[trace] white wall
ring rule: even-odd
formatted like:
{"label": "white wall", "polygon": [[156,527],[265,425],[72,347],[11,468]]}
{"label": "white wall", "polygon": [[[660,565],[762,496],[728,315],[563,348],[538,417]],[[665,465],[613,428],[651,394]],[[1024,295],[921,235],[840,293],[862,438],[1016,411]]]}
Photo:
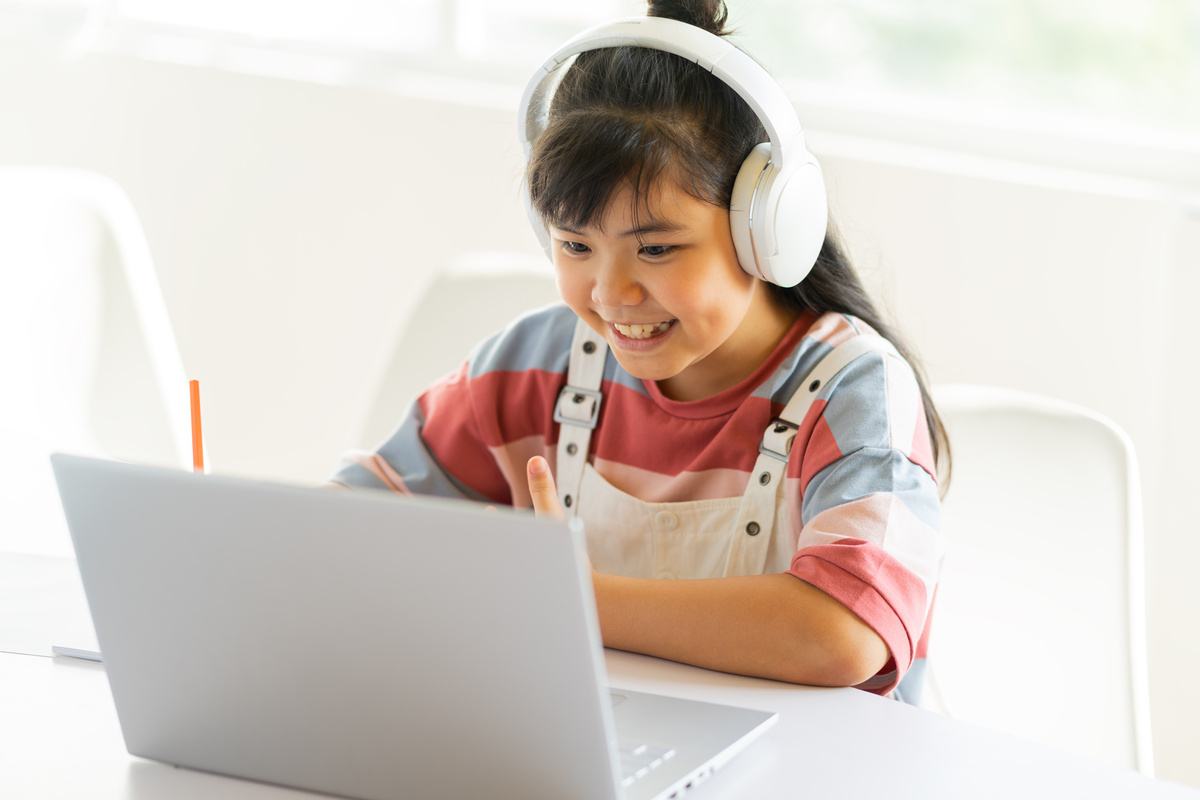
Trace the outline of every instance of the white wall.
{"label": "white wall", "polygon": [[92,57],[64,65],[4,43],[0,48],[0,163],[51,163],[90,167],[114,177],[124,186],[143,220],[188,372],[202,383],[208,452],[217,470],[316,481],[329,472],[346,446],[361,405],[358,392],[437,264],[466,249],[536,249],[517,196],[520,163],[513,115],[411,101],[377,93],[322,87],[111,57]]}
{"label": "white wall", "polygon": [[[520,165],[512,112],[480,110],[362,90],[325,87],[105,56],[65,63],[5,41],[0,44],[0,163],[51,163],[90,167],[113,176],[126,188],[143,219],[189,374],[203,382],[208,453],[217,471],[304,481],[322,479],[353,440],[381,362],[435,266],[472,249],[536,251],[516,195]],[[1011,386],[1076,401],[1109,415],[1131,432],[1142,458],[1146,490],[1150,657],[1157,759],[1160,775],[1200,786],[1196,719],[1200,714],[1198,618],[1200,583],[1187,573],[1200,559],[1200,539],[1183,498],[1200,480],[1200,468],[1189,449],[1198,382],[1189,311],[1199,285],[1200,220],[1158,187],[923,152],[811,131],[811,144],[826,165],[834,209],[854,258],[917,347],[934,382],[969,381]]]}
{"label": "white wall", "polygon": [[863,160],[862,153],[880,149],[829,137],[822,155],[835,203],[853,257],[918,348],[932,382],[990,383],[1054,396],[1089,406],[1117,421],[1134,439],[1142,470],[1146,517],[1147,634],[1156,761],[1160,775],[1200,787],[1200,736],[1195,721],[1200,710],[1200,689],[1189,677],[1200,665],[1200,585],[1193,566],[1200,561],[1200,527],[1186,499],[1200,482],[1200,465],[1193,455],[1200,373],[1193,322],[1200,281],[1200,216],[1157,188],[1066,174],[1042,174],[1040,186],[1000,179],[994,164],[951,159],[944,172],[897,164],[897,153],[872,153],[887,161]]}

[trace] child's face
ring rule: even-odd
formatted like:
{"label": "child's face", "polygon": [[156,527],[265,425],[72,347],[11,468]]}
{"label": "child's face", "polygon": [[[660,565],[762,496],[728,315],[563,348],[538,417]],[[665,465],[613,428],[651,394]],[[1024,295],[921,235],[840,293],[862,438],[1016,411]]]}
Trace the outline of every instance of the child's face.
{"label": "child's face", "polygon": [[729,229],[729,211],[695,198],[664,179],[644,200],[644,207],[635,223],[629,188],[614,196],[599,225],[576,231],[550,228],[559,290],[567,304],[609,343],[620,364],[635,377],[656,381],[667,398],[695,401],[729,388],[751,374],[773,350],[794,317],[774,304],[763,282],[740,269]]}

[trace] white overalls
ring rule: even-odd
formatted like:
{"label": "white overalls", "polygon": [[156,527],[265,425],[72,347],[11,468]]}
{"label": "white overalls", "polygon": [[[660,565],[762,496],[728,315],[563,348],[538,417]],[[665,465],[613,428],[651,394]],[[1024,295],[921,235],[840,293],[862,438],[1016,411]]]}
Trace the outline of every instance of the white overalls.
{"label": "white overalls", "polygon": [[706,578],[783,572],[790,568],[796,541],[790,534],[783,492],[787,458],[799,426],[820,389],[849,363],[867,352],[896,353],[888,341],[876,336],[858,336],[831,350],[803,380],[779,417],[772,419],[762,438],[757,459],[744,496],[688,502],[644,502],[612,486],[586,462],[590,438],[598,418],[607,343],[581,320],[577,325],[571,349],[567,384],[559,395],[554,417],[560,424],[556,471],[559,499],[568,515],[583,519],[592,564],[598,572],[649,578]]}

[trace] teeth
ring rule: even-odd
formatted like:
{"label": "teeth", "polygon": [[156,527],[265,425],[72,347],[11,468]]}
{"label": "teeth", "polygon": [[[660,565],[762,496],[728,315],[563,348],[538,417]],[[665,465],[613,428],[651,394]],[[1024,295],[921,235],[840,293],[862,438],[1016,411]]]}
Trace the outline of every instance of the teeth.
{"label": "teeth", "polygon": [[667,321],[655,324],[642,324],[624,325],[613,322],[613,326],[624,336],[635,339],[646,339],[658,333],[664,332],[671,326],[671,321]]}

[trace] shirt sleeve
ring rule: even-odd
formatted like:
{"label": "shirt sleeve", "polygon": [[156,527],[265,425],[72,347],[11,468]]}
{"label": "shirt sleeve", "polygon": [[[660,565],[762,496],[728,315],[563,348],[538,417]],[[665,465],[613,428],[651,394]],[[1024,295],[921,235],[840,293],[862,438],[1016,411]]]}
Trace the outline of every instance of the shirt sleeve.
{"label": "shirt sleeve", "polygon": [[[388,490],[403,494],[418,494],[490,502],[508,503],[507,491],[497,491],[495,463],[479,435],[472,411],[473,405],[468,377],[469,363],[464,363],[459,369],[431,386],[408,407],[396,428],[375,451],[353,451],[345,455],[330,480],[348,487]],[[473,474],[477,485],[473,485],[449,469],[426,438],[431,436],[446,449],[457,448],[459,465],[470,463],[478,465],[475,473],[492,473],[482,481],[479,474]]]}
{"label": "shirt sleeve", "polygon": [[931,445],[918,384],[910,366],[898,357],[871,352],[854,361],[827,385],[803,422],[789,460],[788,479],[797,490],[788,492],[793,531],[799,531],[789,573],[819,588],[846,606],[881,636],[892,654],[887,666],[859,688],[883,694],[892,691],[916,659],[933,597],[944,547],[940,526],[940,507]]}
{"label": "shirt sleeve", "polygon": [[554,306],[527,314],[476,347],[459,369],[432,385],[406,411],[397,427],[374,452],[349,452],[329,480],[353,488],[361,487],[461,499],[526,508],[532,507],[525,475],[525,464],[532,455],[545,455],[553,471],[557,428],[553,420],[553,403],[564,380],[574,317],[567,307]]}

